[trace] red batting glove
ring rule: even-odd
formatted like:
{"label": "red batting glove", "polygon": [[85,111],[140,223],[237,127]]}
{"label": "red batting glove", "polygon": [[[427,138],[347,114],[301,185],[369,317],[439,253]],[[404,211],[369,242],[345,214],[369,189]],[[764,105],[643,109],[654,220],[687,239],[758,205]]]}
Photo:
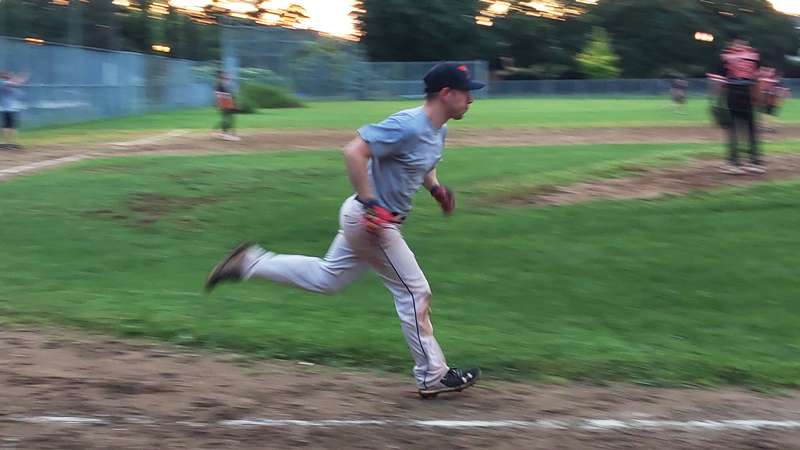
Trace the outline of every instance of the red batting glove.
{"label": "red batting glove", "polygon": [[441,208],[445,215],[450,215],[455,208],[455,197],[453,192],[445,186],[436,185],[431,188],[430,192],[432,196],[439,204]]}
{"label": "red batting glove", "polygon": [[398,219],[388,210],[378,205],[376,200],[368,200],[363,202],[365,210],[362,219],[362,223],[368,231],[373,234],[378,235],[386,228],[394,224],[399,223]]}

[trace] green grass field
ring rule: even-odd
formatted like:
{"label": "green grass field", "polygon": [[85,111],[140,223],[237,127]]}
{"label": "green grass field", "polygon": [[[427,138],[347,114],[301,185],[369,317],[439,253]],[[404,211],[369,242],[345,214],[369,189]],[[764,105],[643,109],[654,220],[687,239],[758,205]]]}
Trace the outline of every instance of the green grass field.
{"label": "green grass field", "polygon": [[[696,153],[721,152],[721,145],[602,145],[526,148],[480,148],[449,151],[439,175],[459,193],[459,209],[453,218],[444,219],[423,192],[404,231],[431,283],[434,294],[433,320],[441,343],[452,365],[479,363],[489,376],[514,379],[620,381],[661,385],[734,383],[760,387],[798,386],[800,378],[797,284],[800,181],[787,181],[654,201],[616,201],[543,208],[520,208],[489,202],[499,194],[599,176],[619,176],[629,164],[667,164]],[[335,231],[338,206],[350,190],[339,153],[321,151],[191,157],[131,157],[92,161],[0,184],[0,230],[4,256],[0,261],[0,322],[63,324],[125,336],[146,336],[184,344],[238,351],[257,356],[287,358],[408,373],[411,364],[390,296],[373,275],[367,275],[338,296],[326,297],[260,282],[221,287],[212,297],[203,296],[200,289],[208,269],[239,239],[256,239],[274,251],[323,255]],[[399,104],[369,103],[374,108],[336,119],[334,104],[317,105],[328,114],[316,126],[351,127],[367,118],[377,118]],[[291,111],[272,120],[273,126],[313,126],[312,121],[298,122],[304,111]],[[588,111],[577,120],[597,126],[609,118]],[[487,112],[477,106],[470,122],[476,127],[495,105],[485,101]],[[528,125],[537,126],[536,101],[519,101],[520,108],[531,108]],[[793,144],[771,144],[766,151],[793,151]],[[201,124],[175,117],[169,128]],[[656,102],[641,100],[652,114],[655,118]],[[135,125],[137,118],[112,123]]]}
{"label": "green grass field", "polygon": [[[476,100],[464,121],[450,123],[452,128],[541,127],[583,128],[588,127],[661,126],[685,126],[709,123],[708,102],[705,98],[691,98],[686,115],[675,115],[667,98],[626,98],[618,99],[562,97],[554,98],[541,98]],[[307,108],[276,110],[262,110],[257,114],[237,116],[237,126],[242,129],[308,129],[315,128],[338,129],[355,129],[365,123],[379,121],[395,111],[420,105],[420,101],[363,101],[359,102],[318,102],[309,104]],[[208,108],[107,120],[27,131],[22,136],[22,143],[55,143],[92,137],[96,139],[146,131],[180,129],[211,129],[219,123],[219,115],[215,110]],[[787,123],[800,123],[800,102],[789,101],[782,112],[780,121]]]}

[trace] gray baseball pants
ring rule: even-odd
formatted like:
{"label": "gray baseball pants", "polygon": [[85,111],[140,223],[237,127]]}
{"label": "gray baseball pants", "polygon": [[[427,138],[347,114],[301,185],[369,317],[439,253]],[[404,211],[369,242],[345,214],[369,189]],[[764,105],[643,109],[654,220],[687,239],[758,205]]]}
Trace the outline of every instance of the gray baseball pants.
{"label": "gray baseball pants", "polygon": [[332,294],[341,290],[369,268],[374,270],[394,297],[395,306],[401,322],[401,328],[415,363],[413,372],[419,388],[427,388],[437,383],[449,369],[442,351],[434,336],[430,315],[431,289],[411,250],[402,236],[400,224],[392,225],[383,230],[380,236],[369,233],[361,222],[364,212],[363,205],[352,196],[341,205],[339,220],[340,228],[324,258],[295,255],[281,255],[259,249],[251,250],[247,256],[247,268],[244,278],[261,278],[319,293]]}

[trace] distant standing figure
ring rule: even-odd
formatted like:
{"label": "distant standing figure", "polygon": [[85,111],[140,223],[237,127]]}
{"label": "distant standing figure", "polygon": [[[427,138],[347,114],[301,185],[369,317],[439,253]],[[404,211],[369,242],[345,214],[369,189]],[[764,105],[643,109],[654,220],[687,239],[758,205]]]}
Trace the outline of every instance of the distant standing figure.
{"label": "distant standing figure", "polygon": [[236,108],[232,93],[230,78],[226,73],[221,71],[218,75],[215,91],[217,105],[222,115],[222,120],[220,125],[221,131],[219,137],[225,140],[232,141],[239,141],[242,139],[234,133],[234,116]]}
{"label": "distant standing figure", "polygon": [[687,101],[686,91],[688,87],[688,81],[681,76],[678,76],[672,80],[671,84],[670,95],[674,105],[676,114],[686,114],[685,106]]}
{"label": "distant standing figure", "polygon": [[15,75],[9,72],[0,72],[0,115],[2,116],[3,136],[3,142],[0,146],[0,148],[17,149],[22,147],[16,143],[17,128],[19,125],[19,112],[24,108],[21,99],[20,87],[28,81],[28,75]]}
{"label": "distant standing figure", "polygon": [[[725,86],[727,90],[727,105],[731,115],[731,122],[728,130],[729,144],[728,165],[723,169],[723,173],[738,175],[749,173],[762,174],[766,171],[759,152],[754,107],[759,104],[759,93],[757,87],[759,68],[759,54],[743,40],[735,40],[729,47],[724,50],[721,59],[724,67],[725,81]],[[738,132],[743,128],[747,129],[749,140],[749,148],[750,164],[741,166],[739,161]]]}

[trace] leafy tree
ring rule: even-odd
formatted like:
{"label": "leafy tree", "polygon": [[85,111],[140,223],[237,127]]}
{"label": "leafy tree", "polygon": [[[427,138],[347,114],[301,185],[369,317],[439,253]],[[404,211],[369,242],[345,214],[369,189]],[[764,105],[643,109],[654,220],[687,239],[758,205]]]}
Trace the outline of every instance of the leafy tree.
{"label": "leafy tree", "polygon": [[89,6],[82,9],[81,17],[83,26],[82,32],[83,38],[83,45],[91,47],[111,49],[120,49],[122,45],[119,38],[119,26],[117,22],[117,13],[123,13],[123,8],[117,5],[113,4],[113,0],[92,0]]}
{"label": "leafy tree", "polygon": [[146,12],[138,8],[127,12],[122,19],[121,30],[124,50],[140,52],[148,52],[151,40],[150,35],[150,21]]}
{"label": "leafy tree", "polygon": [[574,75],[578,72],[575,57],[584,45],[591,27],[582,17],[575,17],[566,21],[528,15],[518,11],[513,11],[504,16],[495,18],[492,27],[481,27],[483,36],[480,41],[493,44],[480,49],[483,56],[491,61],[493,69],[506,69],[514,73],[499,73],[506,78],[523,79],[557,78]]}
{"label": "leafy tree", "polygon": [[[589,11],[587,20],[606,29],[613,39],[616,51],[620,56],[623,75],[627,77],[657,77],[673,71],[683,72],[691,76],[699,76],[718,65],[720,52],[730,38],[739,37],[749,39],[768,61],[780,61],[786,53],[792,53],[797,47],[798,39],[789,17],[774,10],[768,0],[729,0],[721,1],[699,0],[614,0],[601,2]],[[715,36],[715,41],[711,43],[696,41],[693,35],[698,31],[707,32]]]}
{"label": "leafy tree", "polygon": [[357,4],[355,15],[356,25],[362,34],[362,41],[370,58],[376,60],[393,61],[467,59],[479,56],[479,35],[475,18],[479,12],[479,0],[429,0],[422,2],[411,2],[404,0],[363,0]]}
{"label": "leafy tree", "polygon": [[606,31],[599,27],[595,27],[592,32],[592,36],[586,48],[577,56],[577,60],[584,74],[590,78],[601,79],[615,78],[619,76],[621,72],[619,68],[619,57],[613,51],[610,44],[610,40]]}

